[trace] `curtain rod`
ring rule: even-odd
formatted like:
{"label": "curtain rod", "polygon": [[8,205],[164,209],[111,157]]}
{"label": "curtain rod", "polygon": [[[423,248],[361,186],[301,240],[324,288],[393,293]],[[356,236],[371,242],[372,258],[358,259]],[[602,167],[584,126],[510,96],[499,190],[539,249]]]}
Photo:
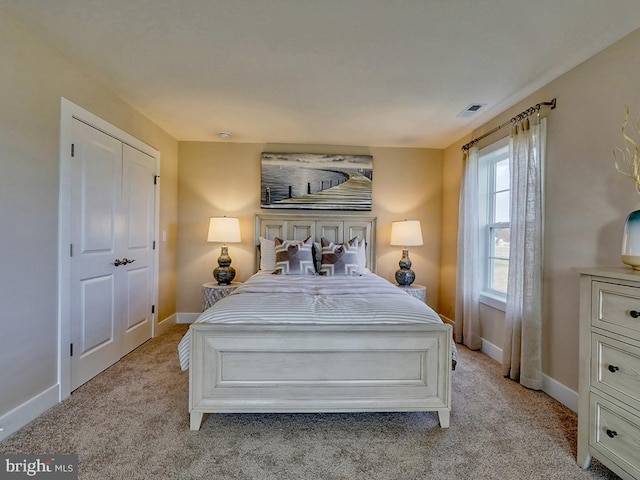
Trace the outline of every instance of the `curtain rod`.
{"label": "curtain rod", "polygon": [[462,146],[462,151],[467,151],[481,140],[510,124],[517,122],[539,111],[542,106],[549,106],[551,110],[556,109],[556,97],[551,100],[552,101],[539,103],[525,110],[509,120],[478,137],[474,139]]}

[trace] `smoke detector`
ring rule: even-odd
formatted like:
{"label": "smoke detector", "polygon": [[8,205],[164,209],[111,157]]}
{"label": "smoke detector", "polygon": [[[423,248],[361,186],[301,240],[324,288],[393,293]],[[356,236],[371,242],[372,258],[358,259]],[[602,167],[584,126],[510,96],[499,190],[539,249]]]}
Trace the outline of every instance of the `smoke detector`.
{"label": "smoke detector", "polygon": [[231,133],[226,131],[222,131],[218,133],[218,136],[223,139],[228,139],[231,137]]}

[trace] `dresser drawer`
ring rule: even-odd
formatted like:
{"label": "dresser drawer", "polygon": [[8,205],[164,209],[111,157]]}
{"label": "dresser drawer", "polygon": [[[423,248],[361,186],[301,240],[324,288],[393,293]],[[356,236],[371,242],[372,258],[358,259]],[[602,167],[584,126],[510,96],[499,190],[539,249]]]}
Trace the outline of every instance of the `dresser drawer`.
{"label": "dresser drawer", "polygon": [[591,385],[635,407],[640,409],[640,347],[598,334],[593,332],[592,336],[591,379]]}
{"label": "dresser drawer", "polygon": [[595,281],[592,283],[593,293],[592,297],[594,304],[592,310],[592,324],[593,326],[625,335],[630,335],[635,338],[640,338],[640,288]]}
{"label": "dresser drawer", "polygon": [[[590,397],[590,414],[592,422],[589,434],[589,442],[591,447],[601,453],[618,466],[636,478],[640,478],[640,417],[631,413],[604,399],[592,393]],[[640,414],[637,410],[635,414]]]}

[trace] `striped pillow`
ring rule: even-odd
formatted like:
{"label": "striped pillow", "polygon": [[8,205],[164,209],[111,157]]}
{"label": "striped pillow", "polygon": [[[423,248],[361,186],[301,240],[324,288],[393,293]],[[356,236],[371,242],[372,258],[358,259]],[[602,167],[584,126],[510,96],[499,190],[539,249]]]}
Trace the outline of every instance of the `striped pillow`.
{"label": "striped pillow", "polygon": [[360,252],[361,246],[357,236],[348,242],[343,244],[335,244],[321,237],[322,253],[322,258],[320,270],[320,275],[333,276],[359,276],[363,274],[362,256]]}
{"label": "striped pillow", "polygon": [[315,275],[316,273],[312,251],[313,242],[311,236],[303,241],[286,241],[277,237],[274,238],[275,248],[275,256],[276,258],[274,274],[291,275]]}

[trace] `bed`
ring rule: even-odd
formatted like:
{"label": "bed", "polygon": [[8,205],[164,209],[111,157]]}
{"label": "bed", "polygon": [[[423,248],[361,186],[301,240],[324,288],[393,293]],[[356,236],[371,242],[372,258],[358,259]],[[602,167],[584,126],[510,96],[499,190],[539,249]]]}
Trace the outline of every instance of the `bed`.
{"label": "bed", "polygon": [[[451,373],[455,358],[451,325],[443,324],[437,314],[426,305],[375,274],[375,218],[344,215],[327,216],[285,215],[256,215],[256,243],[261,246],[258,272],[232,293],[205,311],[189,329],[179,346],[181,368],[189,370],[189,397],[190,429],[199,430],[205,413],[436,411],[441,428],[448,428],[451,406]],[[285,272],[280,262],[279,275],[274,275],[268,248],[277,239],[290,239],[275,245],[282,251],[282,243],[290,252],[297,245],[296,256],[309,245],[313,253],[313,266],[292,259],[287,263],[309,274]],[[324,266],[325,254],[348,251],[353,255],[350,262],[336,261],[324,275],[311,274]]]}

